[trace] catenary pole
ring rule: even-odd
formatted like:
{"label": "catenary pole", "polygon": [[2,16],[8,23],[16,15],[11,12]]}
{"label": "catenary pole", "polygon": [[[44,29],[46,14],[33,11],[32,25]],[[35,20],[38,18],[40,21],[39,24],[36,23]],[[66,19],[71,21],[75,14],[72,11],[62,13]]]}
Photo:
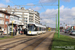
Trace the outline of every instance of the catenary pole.
{"label": "catenary pole", "polygon": [[58,38],[60,38],[60,0],[58,0]]}
{"label": "catenary pole", "polygon": [[57,13],[56,15],[56,34],[57,32]]}

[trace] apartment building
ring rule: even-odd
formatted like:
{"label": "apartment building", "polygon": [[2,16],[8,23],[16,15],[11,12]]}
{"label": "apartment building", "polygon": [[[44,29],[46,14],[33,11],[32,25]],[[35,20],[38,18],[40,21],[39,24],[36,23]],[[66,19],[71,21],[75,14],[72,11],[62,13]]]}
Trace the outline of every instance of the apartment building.
{"label": "apartment building", "polygon": [[[12,32],[12,29],[16,28],[17,31],[19,26],[22,29],[23,26],[24,26],[23,22],[19,20],[20,17],[13,14],[7,13],[7,11],[2,11],[2,10],[0,10],[0,27],[1,27],[1,31],[5,31],[5,34]],[[13,22],[13,23],[12,23]],[[13,27],[13,28],[12,28]]]}
{"label": "apartment building", "polygon": [[15,8],[15,9],[10,7],[9,5],[7,8],[0,8],[0,10],[5,10],[3,11],[7,10],[8,12],[8,13],[16,15],[20,17],[20,19],[19,20],[23,22],[24,26],[25,26],[29,23],[33,23],[40,24],[40,20],[39,13],[36,11],[30,9],[26,9],[22,7],[22,8],[19,9]]}
{"label": "apartment building", "polygon": [[4,29],[7,34],[7,24],[9,23],[10,19],[10,14],[6,12],[8,11],[1,11],[0,9],[0,23],[1,31],[4,31]]}

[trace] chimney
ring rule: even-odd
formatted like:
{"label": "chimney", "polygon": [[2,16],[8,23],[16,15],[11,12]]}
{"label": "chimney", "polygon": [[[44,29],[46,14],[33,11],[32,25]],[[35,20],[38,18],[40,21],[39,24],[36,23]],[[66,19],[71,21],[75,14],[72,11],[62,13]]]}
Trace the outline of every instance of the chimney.
{"label": "chimney", "polygon": [[10,8],[10,5],[8,5],[8,8]]}
{"label": "chimney", "polygon": [[20,8],[24,10],[24,7],[22,7]]}

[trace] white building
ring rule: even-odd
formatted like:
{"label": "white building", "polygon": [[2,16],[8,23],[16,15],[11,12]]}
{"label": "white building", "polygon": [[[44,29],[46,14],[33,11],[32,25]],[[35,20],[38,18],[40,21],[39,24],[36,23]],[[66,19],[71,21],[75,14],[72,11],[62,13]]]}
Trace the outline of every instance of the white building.
{"label": "white building", "polygon": [[10,7],[9,5],[7,8],[0,8],[0,10],[7,10],[9,14],[10,13],[18,16],[21,18],[19,20],[23,22],[25,27],[28,23],[33,23],[40,24],[40,20],[39,13],[35,11],[30,9],[28,10],[29,9],[24,9],[23,7],[20,9],[15,8],[15,9]]}

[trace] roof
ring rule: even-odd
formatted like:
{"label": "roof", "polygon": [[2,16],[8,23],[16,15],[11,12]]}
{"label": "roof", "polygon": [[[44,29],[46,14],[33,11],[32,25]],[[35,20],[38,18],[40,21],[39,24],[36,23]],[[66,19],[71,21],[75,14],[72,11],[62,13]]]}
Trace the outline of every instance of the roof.
{"label": "roof", "polygon": [[47,27],[39,24],[32,23],[28,23],[30,24],[34,24],[36,26],[45,28]]}
{"label": "roof", "polygon": [[9,15],[16,16],[20,18],[19,16],[12,14],[6,12],[8,11],[4,11],[0,10],[0,13],[3,13]]}
{"label": "roof", "polygon": [[4,11],[0,10],[0,13],[3,13],[9,15],[11,14],[6,12],[8,11]]}

